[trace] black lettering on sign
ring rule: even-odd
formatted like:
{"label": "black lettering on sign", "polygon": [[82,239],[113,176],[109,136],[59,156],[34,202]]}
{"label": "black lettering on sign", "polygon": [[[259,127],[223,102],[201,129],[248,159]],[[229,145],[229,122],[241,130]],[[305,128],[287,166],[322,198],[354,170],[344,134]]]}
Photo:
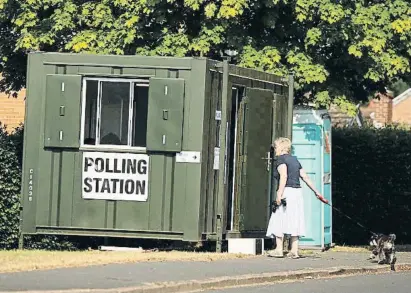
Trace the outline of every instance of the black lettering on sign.
{"label": "black lettering on sign", "polygon": [[113,182],[112,192],[114,193],[117,193],[117,183],[121,180],[114,178],[110,180]]}
{"label": "black lettering on sign", "polygon": [[92,166],[94,162],[92,158],[89,158],[87,157],[86,156],[85,161],[84,171],[87,172],[89,168],[90,167]]}
{"label": "black lettering on sign", "polygon": [[104,171],[104,160],[101,158],[96,158],[95,161],[95,171],[100,173]]}
{"label": "black lettering on sign", "polygon": [[84,184],[87,185],[83,188],[84,192],[87,192],[88,193],[92,191],[92,187],[91,182],[92,184],[92,179],[88,177],[87,176],[84,180]]}
{"label": "black lettering on sign", "polygon": [[139,195],[137,194],[145,195],[145,189],[146,181],[142,181],[138,180],[136,182],[136,192],[135,194]]}
{"label": "black lettering on sign", "polygon": [[106,193],[111,193],[110,190],[110,184],[109,179],[104,179],[101,190],[102,193],[108,192]]}
{"label": "black lettering on sign", "polygon": [[123,172],[118,168],[118,159],[115,158],[114,161],[114,173],[119,173]]}
{"label": "black lettering on sign", "polygon": [[128,179],[127,181],[126,179],[125,186],[125,190],[126,194],[130,194],[129,195],[134,193],[135,186],[135,182],[132,180]]}
{"label": "black lettering on sign", "polygon": [[100,178],[94,178],[95,184],[95,191],[99,191],[100,187],[100,182],[103,180]]}
{"label": "black lettering on sign", "polygon": [[127,173],[130,174],[130,173],[132,174],[136,174],[136,161],[135,159],[131,160],[133,159],[127,159]]}
{"label": "black lettering on sign", "polygon": [[143,175],[147,173],[147,161],[145,160],[139,160],[138,165],[138,173]]}
{"label": "black lettering on sign", "polygon": [[122,159],[121,163],[122,169],[121,173],[126,173],[126,168],[127,162],[126,164],[127,160],[126,159]]}
{"label": "black lettering on sign", "polygon": [[122,179],[118,182],[120,182],[120,189],[119,193],[123,194],[124,192],[124,180]]}
{"label": "black lettering on sign", "polygon": [[110,169],[110,159],[107,158],[105,162],[105,172],[109,173],[113,173],[113,170]]}
{"label": "black lettering on sign", "polygon": [[[86,193],[117,194],[129,195],[131,197],[138,195],[146,195],[147,180],[136,180],[135,176],[128,176],[125,178],[107,178],[107,176],[111,177],[116,174],[145,175],[148,173],[148,161],[144,159],[119,158],[114,156],[110,158],[104,157],[94,157],[84,157],[84,167],[85,176],[83,180],[83,192]],[[89,171],[100,173],[97,177],[87,177],[87,172],[91,172]],[[105,176],[105,173],[109,173],[114,174]],[[30,191],[32,188],[28,187]]]}

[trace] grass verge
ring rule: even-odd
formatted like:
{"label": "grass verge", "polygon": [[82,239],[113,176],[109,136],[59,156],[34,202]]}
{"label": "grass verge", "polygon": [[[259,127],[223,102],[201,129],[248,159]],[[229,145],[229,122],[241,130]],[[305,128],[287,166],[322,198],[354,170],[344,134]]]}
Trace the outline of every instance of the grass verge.
{"label": "grass verge", "polygon": [[112,251],[108,252],[104,251],[77,251],[73,252],[65,251],[50,251],[28,250],[14,250],[12,251],[0,251],[0,273],[40,270],[74,267],[81,267],[95,265],[101,265],[117,263],[123,263],[144,262],[155,261],[159,262],[166,261],[214,261],[228,259],[250,258],[254,256],[237,254],[219,253],[207,253],[185,252],[176,251],[164,252],[118,252]]}
{"label": "grass verge", "polygon": [[[0,251],[0,273],[41,270],[75,267],[82,267],[94,265],[101,265],[119,263],[148,262],[177,261],[215,261],[229,259],[251,258],[257,256],[237,254],[202,252],[184,252],[180,251],[160,252],[106,251],[52,251],[30,250],[13,250],[11,251]],[[367,247],[339,246],[335,246],[329,251],[340,252],[351,252],[355,253],[368,252]],[[311,255],[316,253],[310,250],[301,250],[301,255]]]}
{"label": "grass verge", "polygon": [[331,247],[330,251],[339,252],[357,252],[355,253],[369,252],[369,251],[368,247],[364,246],[336,246],[332,248]]}

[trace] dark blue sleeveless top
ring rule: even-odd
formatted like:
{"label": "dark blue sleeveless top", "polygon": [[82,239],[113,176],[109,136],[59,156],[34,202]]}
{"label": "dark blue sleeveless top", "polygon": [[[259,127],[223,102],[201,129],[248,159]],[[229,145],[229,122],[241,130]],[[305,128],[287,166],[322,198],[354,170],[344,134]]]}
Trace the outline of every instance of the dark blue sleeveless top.
{"label": "dark blue sleeveless top", "polygon": [[279,183],[280,175],[277,169],[279,165],[284,164],[286,164],[287,168],[287,176],[286,187],[299,188],[301,188],[300,179],[300,169],[302,169],[302,167],[300,163],[297,159],[297,158],[288,154],[286,154],[278,157],[275,165],[274,173],[274,177],[278,180]]}

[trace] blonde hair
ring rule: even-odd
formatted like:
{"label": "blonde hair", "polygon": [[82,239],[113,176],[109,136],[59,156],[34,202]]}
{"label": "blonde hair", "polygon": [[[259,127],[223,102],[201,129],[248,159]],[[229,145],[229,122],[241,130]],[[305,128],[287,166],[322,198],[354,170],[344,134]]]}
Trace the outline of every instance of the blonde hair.
{"label": "blonde hair", "polygon": [[283,137],[279,137],[281,138],[278,138],[274,141],[275,153],[277,156],[285,154],[290,154],[291,152],[291,140],[287,138]]}

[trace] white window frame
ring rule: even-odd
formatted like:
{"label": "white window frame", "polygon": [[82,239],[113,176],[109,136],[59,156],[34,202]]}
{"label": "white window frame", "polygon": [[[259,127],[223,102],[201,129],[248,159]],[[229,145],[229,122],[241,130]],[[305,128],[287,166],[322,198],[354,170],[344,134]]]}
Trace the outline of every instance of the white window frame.
{"label": "white window frame", "polygon": [[[80,149],[100,150],[117,150],[146,151],[146,147],[131,146],[132,141],[133,127],[133,113],[134,107],[133,103],[134,99],[134,85],[142,87],[149,87],[149,79],[139,79],[117,78],[111,78],[87,77],[82,79],[81,118],[80,145]],[[99,145],[100,140],[101,108],[102,93],[101,88],[102,82],[120,82],[129,83],[130,87],[128,127],[128,145]],[[92,145],[84,144],[86,111],[86,85],[87,81],[98,81],[96,124],[95,128],[96,134],[96,144]]]}

